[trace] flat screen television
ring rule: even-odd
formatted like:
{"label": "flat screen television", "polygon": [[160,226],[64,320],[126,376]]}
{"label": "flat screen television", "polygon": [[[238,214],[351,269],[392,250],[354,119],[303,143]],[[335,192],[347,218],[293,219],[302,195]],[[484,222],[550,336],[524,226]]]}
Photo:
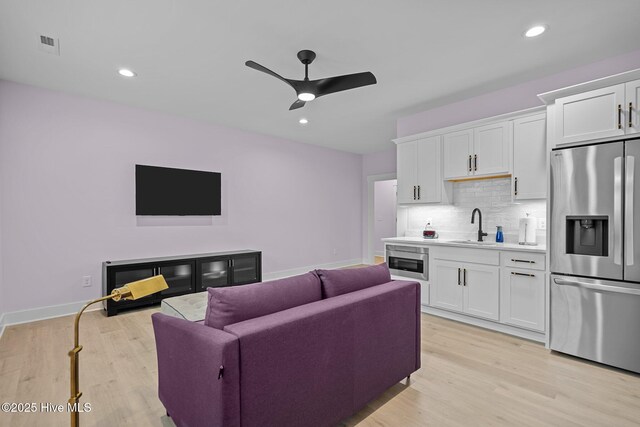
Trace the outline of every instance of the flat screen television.
{"label": "flat screen television", "polygon": [[221,215],[221,174],[214,172],[189,170],[145,165],[136,165],[136,215],[188,216],[193,215]]}

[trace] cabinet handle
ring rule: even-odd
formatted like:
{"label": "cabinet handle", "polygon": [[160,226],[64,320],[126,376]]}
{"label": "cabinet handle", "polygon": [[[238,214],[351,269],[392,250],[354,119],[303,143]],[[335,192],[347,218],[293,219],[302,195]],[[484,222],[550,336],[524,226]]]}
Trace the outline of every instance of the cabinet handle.
{"label": "cabinet handle", "polygon": [[468,162],[468,171],[471,172],[472,170],[472,157],[473,156],[469,155]]}
{"label": "cabinet handle", "polygon": [[458,284],[460,287],[461,283],[461,270],[462,269],[458,268]]}
{"label": "cabinet handle", "polygon": [[535,264],[535,261],[529,260],[512,259],[510,260],[513,262],[519,262],[524,263]]}
{"label": "cabinet handle", "polygon": [[528,274],[516,272],[511,272],[511,275],[523,276],[530,277],[535,277],[535,274]]}
{"label": "cabinet handle", "polygon": [[466,286],[467,284],[467,276],[466,269],[467,268],[463,269],[463,286]]}
{"label": "cabinet handle", "polygon": [[477,154],[475,154],[474,157],[474,171],[477,171]]}
{"label": "cabinet handle", "polygon": [[518,179],[516,176],[514,179],[514,195],[518,196]]}
{"label": "cabinet handle", "polygon": [[413,200],[416,200],[416,187],[414,184],[413,191]]}
{"label": "cabinet handle", "polygon": [[417,186],[417,190],[418,200],[422,199],[421,198],[420,191],[420,185]]}
{"label": "cabinet handle", "polygon": [[618,129],[622,129],[622,125],[621,118],[622,108],[621,104],[618,104]]}
{"label": "cabinet handle", "polygon": [[629,103],[628,116],[629,114],[628,123],[628,127],[631,128],[633,127],[633,106],[632,102]]}

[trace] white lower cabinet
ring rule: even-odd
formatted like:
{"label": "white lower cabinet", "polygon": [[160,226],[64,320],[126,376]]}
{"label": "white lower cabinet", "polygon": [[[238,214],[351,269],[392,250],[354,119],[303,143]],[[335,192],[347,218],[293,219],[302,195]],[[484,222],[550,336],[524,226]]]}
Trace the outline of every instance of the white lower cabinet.
{"label": "white lower cabinet", "polygon": [[541,253],[445,247],[431,247],[430,252],[430,280],[429,287],[430,297],[427,306],[456,313],[454,319],[491,328],[491,323],[495,322],[495,329],[538,340],[545,331],[546,299],[546,284],[545,277],[546,255]]}
{"label": "white lower cabinet", "polygon": [[431,295],[431,305],[437,307],[462,312],[463,308],[463,289],[459,281],[459,277],[461,281],[461,272],[460,267],[461,263],[448,261],[435,260],[430,267],[431,271],[431,285],[430,289]]}
{"label": "white lower cabinet", "polygon": [[531,270],[507,268],[503,268],[500,295],[501,293],[501,322],[520,327],[542,332],[545,328],[545,276],[544,272]]}
{"label": "white lower cabinet", "polygon": [[437,307],[460,312],[492,320],[499,320],[499,267],[440,260],[434,260],[432,267],[433,278],[431,282],[431,305]]}
{"label": "white lower cabinet", "polygon": [[464,288],[463,297],[463,312],[468,314],[493,320],[499,320],[499,268],[492,266],[467,264],[463,267],[466,276],[466,280],[463,284]]}

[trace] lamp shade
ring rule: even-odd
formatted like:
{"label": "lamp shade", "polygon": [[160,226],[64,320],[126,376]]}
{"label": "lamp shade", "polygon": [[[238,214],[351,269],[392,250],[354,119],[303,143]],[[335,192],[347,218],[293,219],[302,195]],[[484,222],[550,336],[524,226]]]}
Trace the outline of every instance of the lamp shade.
{"label": "lamp shade", "polygon": [[119,288],[114,289],[111,294],[114,295],[113,300],[118,302],[120,299],[131,300],[135,300],[169,288],[168,285],[162,275],[157,275],[152,277],[129,283]]}

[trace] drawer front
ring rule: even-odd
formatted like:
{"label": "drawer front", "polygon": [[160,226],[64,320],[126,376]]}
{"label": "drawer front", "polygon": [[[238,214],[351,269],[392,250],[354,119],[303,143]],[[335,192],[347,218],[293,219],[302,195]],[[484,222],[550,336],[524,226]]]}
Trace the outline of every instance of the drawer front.
{"label": "drawer front", "polygon": [[456,247],[435,247],[429,251],[432,255],[432,258],[445,260],[492,265],[500,265],[499,258],[499,251],[488,249],[480,249]]}
{"label": "drawer front", "polygon": [[544,271],[546,266],[546,255],[538,253],[512,252],[505,252],[507,251],[501,253],[502,262],[501,265],[505,267],[523,268],[526,269],[540,270]]}

